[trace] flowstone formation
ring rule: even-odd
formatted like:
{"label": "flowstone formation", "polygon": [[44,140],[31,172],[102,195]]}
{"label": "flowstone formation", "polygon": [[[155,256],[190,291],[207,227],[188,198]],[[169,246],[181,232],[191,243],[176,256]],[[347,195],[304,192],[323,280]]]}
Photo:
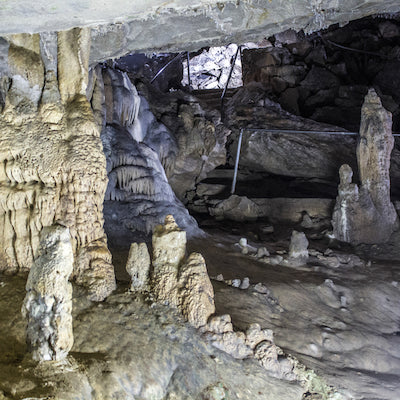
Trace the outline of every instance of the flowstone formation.
{"label": "flowstone formation", "polygon": [[1,269],[9,271],[29,270],[39,247],[39,233],[43,227],[59,222],[69,228],[75,259],[72,277],[79,283],[88,288],[90,297],[94,300],[103,300],[115,287],[114,273],[103,227],[103,201],[107,183],[105,161],[99,134],[90,105],[86,98],[90,41],[90,31],[82,28],[56,34],[16,35],[10,37],[9,60],[9,82],[5,96],[5,105],[0,117],[0,249]]}
{"label": "flowstone formation", "polygon": [[157,121],[150,109],[146,99],[140,96],[126,73],[108,68],[103,70],[99,69],[93,73],[92,94],[92,104],[95,104],[99,121],[104,121],[101,137],[107,162],[107,171],[109,181],[105,196],[105,214],[107,234],[112,238],[128,236],[130,231],[137,231],[150,234],[156,226],[164,221],[166,215],[173,214],[178,223],[192,235],[201,233],[196,222],[175,195],[167,179],[166,171],[173,162],[177,151],[177,145],[174,138],[165,126]]}
{"label": "flowstone formation", "polygon": [[[226,146],[227,138],[231,132],[222,122],[220,113],[215,110],[207,110],[205,104],[201,104],[197,98],[190,94],[180,91],[173,92],[166,94],[161,94],[153,88],[142,84],[138,87],[146,98],[155,117],[168,129],[176,144],[175,150],[169,154],[168,158],[160,157],[169,182],[177,197],[184,203],[190,200],[197,183],[206,178],[208,173],[217,167],[226,163]],[[156,139],[158,137],[153,135],[153,138],[149,137],[149,145],[154,148],[158,148]]]}
{"label": "flowstone formation", "polygon": [[380,99],[374,90],[370,89],[365,99],[362,109],[359,143],[357,147],[357,155],[360,185],[352,184],[353,170],[347,165],[343,165],[340,169],[340,181],[339,190],[332,218],[332,222],[334,234],[337,239],[354,244],[365,243],[369,244],[386,242],[398,225],[396,210],[390,200],[390,179],[389,175],[390,161],[390,155],[394,145],[391,114],[383,108]]}
{"label": "flowstone formation", "polygon": [[73,344],[72,319],[72,285],[68,281],[73,269],[73,253],[69,229],[59,225],[43,228],[40,235],[40,244],[37,257],[30,270],[26,286],[27,292],[22,309],[23,316],[27,319],[27,340],[33,359],[39,361],[60,360],[66,357]]}

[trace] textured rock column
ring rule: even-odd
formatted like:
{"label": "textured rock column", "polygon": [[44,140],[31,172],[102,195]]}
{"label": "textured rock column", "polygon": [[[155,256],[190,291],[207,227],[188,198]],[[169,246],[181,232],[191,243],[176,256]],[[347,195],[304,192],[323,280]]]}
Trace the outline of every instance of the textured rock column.
{"label": "textured rock column", "polygon": [[357,157],[360,179],[360,187],[351,183],[352,171],[348,165],[343,165],[340,170],[340,179],[339,191],[333,215],[332,222],[335,238],[354,244],[367,243],[382,243],[387,241],[398,226],[398,218],[394,207],[390,200],[390,178],[389,174],[390,162],[390,157],[394,144],[392,132],[392,114],[384,109],[378,96],[374,90],[370,89],[364,101],[361,112],[360,140],[357,149]]}
{"label": "textured rock column", "polygon": [[157,226],[154,231],[152,239],[153,251],[152,264],[153,268],[152,277],[152,288],[156,298],[158,301],[167,303],[174,306],[179,306],[178,280],[178,274],[179,268],[184,259],[186,250],[186,232],[181,230],[177,225],[172,215],[168,215],[165,220],[165,224]]}
{"label": "textured rock column", "polygon": [[9,85],[6,96],[4,109],[0,116],[0,268],[10,271],[29,270],[37,253],[41,228],[58,222],[69,228],[75,260],[72,278],[87,288],[91,300],[103,300],[115,287],[115,278],[103,225],[103,205],[107,182],[106,162],[98,129],[91,106],[86,97],[86,89],[88,78],[88,60],[90,49],[90,29],[73,29],[67,32],[30,35],[24,34],[10,36],[9,61]]}
{"label": "textured rock column", "polygon": [[370,193],[371,198],[377,209],[390,211],[393,207],[390,202],[390,177],[389,173],[390,165],[390,158],[394,145],[394,139],[392,133],[392,116],[390,112],[384,109],[380,100],[374,89],[370,89],[365,98],[361,111],[360,137],[357,149],[357,158],[360,180],[362,188]]}
{"label": "textured rock column", "polygon": [[34,360],[40,361],[59,360],[65,358],[72,347],[73,343],[72,318],[72,286],[68,280],[73,270],[73,253],[69,229],[62,226],[56,225],[42,229],[40,237],[40,242],[38,256],[35,260],[29,274],[26,286],[27,293],[23,305],[22,312],[27,321],[27,342]]}
{"label": "textured rock column", "polygon": [[201,254],[197,253],[192,253],[185,261],[186,243],[186,232],[179,229],[172,216],[168,215],[165,220],[165,224],[157,227],[153,235],[153,259],[152,263],[153,269],[151,287],[157,301],[176,307],[180,310],[182,314],[194,327],[198,328],[206,325],[209,317],[215,312],[214,293],[212,285],[208,275],[205,261]]}
{"label": "textured rock column", "polygon": [[151,263],[150,257],[146,243],[132,243],[130,247],[128,258],[126,266],[126,269],[131,278],[131,291],[135,292],[139,292],[143,291],[148,290],[150,269]]}

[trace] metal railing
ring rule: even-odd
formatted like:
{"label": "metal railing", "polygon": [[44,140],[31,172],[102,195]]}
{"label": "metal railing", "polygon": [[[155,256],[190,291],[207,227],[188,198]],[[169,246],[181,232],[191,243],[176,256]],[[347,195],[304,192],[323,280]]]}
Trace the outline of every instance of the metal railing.
{"label": "metal railing", "polygon": [[[336,131],[312,131],[308,130],[304,131],[298,130],[273,129],[253,128],[241,128],[239,134],[237,150],[234,169],[234,173],[231,190],[231,194],[234,194],[235,191],[239,164],[241,147],[242,145],[243,135],[244,131],[252,132],[263,131],[261,132],[272,133],[309,134],[316,134],[337,135],[354,136],[358,136],[359,134],[358,132]],[[400,133],[392,133],[394,137],[400,137]]]}
{"label": "metal railing", "polygon": [[181,57],[186,53],[187,59],[187,66],[188,76],[189,88],[191,84],[190,74],[190,70],[189,61],[190,61],[189,52],[186,51],[186,52],[182,52],[178,54],[165,65],[161,68],[151,80],[150,83],[153,83],[168,67],[170,65],[176,60],[179,58],[183,58]]}

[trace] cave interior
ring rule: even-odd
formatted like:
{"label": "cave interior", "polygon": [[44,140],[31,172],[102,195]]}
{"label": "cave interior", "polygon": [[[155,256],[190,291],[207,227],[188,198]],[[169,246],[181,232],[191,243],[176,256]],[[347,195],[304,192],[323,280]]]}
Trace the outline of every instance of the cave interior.
{"label": "cave interior", "polygon": [[[54,8],[54,23],[49,20],[41,27],[24,15],[18,9],[0,38],[0,336],[0,400],[83,399],[160,399],[398,400],[400,396],[400,99],[400,7],[395,3],[350,11],[324,10],[318,1],[298,1],[297,20],[285,8],[280,24],[272,22],[258,8],[252,13],[245,2],[224,1],[214,5],[160,8],[148,18],[132,16],[105,24],[86,22],[84,6],[78,23]],[[311,8],[313,18],[301,16],[301,7]]]}

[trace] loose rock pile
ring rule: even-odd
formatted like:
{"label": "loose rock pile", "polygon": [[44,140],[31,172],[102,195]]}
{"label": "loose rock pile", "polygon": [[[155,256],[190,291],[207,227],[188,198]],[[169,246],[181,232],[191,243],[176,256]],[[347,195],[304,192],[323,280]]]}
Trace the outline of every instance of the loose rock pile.
{"label": "loose rock pile", "polygon": [[[194,89],[209,89],[224,88],[228,80],[233,58],[237,50],[237,44],[229,44],[231,45],[219,47],[210,47],[208,50],[204,49],[200,55],[195,56],[190,59],[190,73],[191,87]],[[242,86],[242,69],[239,55],[236,61],[228,87],[233,88]],[[182,85],[189,85],[187,67],[187,60],[183,60],[183,76]]]}

